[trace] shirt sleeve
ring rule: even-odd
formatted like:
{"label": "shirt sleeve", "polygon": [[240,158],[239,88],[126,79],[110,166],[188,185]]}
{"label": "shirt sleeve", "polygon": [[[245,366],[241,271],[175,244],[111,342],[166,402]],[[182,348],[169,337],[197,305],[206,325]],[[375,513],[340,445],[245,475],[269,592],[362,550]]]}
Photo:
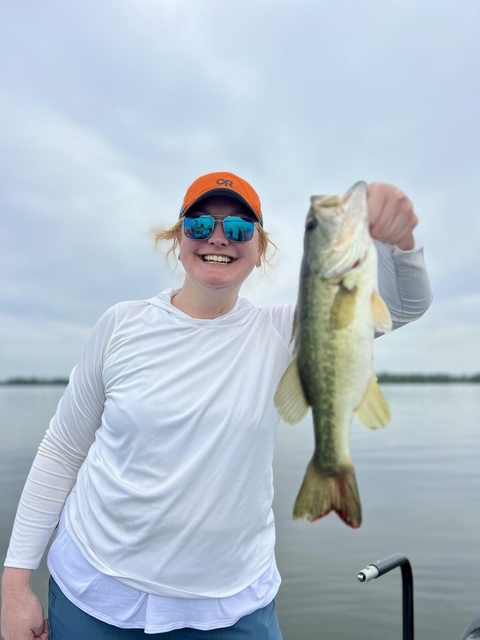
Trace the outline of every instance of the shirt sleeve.
{"label": "shirt sleeve", "polygon": [[102,375],[104,354],[113,331],[115,320],[115,312],[113,307],[103,315],[94,328],[87,341],[78,365],[73,370],[67,387],[40,445],[26,481],[19,503],[5,562],[5,566],[30,569],[37,569],[50,538],[57,525],[65,502],[76,481],[77,474],[95,438],[95,434],[101,423],[105,397]]}
{"label": "shirt sleeve", "polygon": [[396,247],[375,241],[378,257],[379,292],[390,310],[394,329],[420,318],[428,309],[432,300],[432,291],[424,259],[423,247],[416,247],[410,251],[402,251]]}

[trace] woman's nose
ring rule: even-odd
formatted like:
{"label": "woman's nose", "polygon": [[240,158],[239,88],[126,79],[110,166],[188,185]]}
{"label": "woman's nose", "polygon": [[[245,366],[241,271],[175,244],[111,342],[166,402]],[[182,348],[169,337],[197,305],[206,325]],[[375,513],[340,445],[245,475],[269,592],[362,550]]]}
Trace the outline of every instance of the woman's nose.
{"label": "woman's nose", "polygon": [[216,219],[214,229],[211,236],[209,237],[208,241],[213,244],[229,244],[229,241],[226,236],[224,232],[222,221]]}

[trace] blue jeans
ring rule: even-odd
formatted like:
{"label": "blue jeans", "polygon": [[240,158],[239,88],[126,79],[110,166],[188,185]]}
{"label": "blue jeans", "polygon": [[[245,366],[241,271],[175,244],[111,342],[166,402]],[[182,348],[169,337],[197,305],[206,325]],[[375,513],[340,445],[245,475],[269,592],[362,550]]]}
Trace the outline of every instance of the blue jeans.
{"label": "blue jeans", "polygon": [[50,633],[49,640],[190,640],[283,640],[276,615],[274,602],[255,612],[242,618],[233,626],[205,631],[189,628],[179,629],[164,633],[152,634],[145,634],[143,629],[123,629],[110,625],[91,616],[81,610],[66,597],[52,578],[50,578],[49,589],[49,615]]}

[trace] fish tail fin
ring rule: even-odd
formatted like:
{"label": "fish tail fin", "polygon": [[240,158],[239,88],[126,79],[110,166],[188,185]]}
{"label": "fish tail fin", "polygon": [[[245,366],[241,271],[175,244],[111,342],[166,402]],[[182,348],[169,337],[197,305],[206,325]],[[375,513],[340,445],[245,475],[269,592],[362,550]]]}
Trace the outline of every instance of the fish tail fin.
{"label": "fish tail fin", "polygon": [[319,468],[312,458],[307,468],[305,475],[295,503],[293,515],[294,519],[306,519],[313,522],[325,516],[333,510],[348,525],[353,528],[360,527],[362,519],[361,506],[354,469],[352,465],[346,465],[334,474],[329,474]]}

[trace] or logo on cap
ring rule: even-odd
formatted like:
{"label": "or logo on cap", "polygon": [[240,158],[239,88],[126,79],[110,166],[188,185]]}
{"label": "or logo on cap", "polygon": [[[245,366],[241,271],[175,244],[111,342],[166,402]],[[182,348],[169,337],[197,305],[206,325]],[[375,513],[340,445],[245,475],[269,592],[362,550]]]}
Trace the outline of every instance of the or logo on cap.
{"label": "or logo on cap", "polygon": [[233,183],[232,181],[221,178],[220,178],[216,180],[216,183],[220,185],[229,187],[233,188]]}

